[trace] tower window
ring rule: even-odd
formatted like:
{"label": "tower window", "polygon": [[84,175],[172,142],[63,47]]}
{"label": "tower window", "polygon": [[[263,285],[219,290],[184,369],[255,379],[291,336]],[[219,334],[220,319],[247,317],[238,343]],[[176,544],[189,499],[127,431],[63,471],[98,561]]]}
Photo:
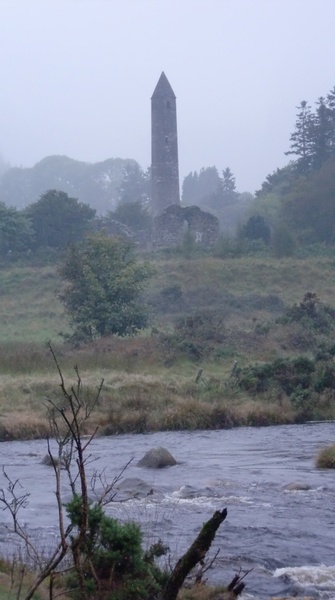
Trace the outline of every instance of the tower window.
{"label": "tower window", "polygon": [[165,136],[165,141],[166,145],[168,142],[168,138],[169,137]]}
{"label": "tower window", "polygon": [[166,104],[166,108],[169,109],[171,108],[171,105],[169,99]]}

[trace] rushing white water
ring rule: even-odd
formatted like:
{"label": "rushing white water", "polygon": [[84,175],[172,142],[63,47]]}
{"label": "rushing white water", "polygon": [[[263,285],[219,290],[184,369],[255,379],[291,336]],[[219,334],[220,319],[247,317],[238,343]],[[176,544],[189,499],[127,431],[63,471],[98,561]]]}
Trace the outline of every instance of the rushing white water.
{"label": "rushing white water", "polygon": [[[109,514],[122,519],[132,518],[141,522],[147,539],[151,542],[160,538],[169,545],[173,557],[177,558],[195,538],[203,523],[217,510],[227,507],[228,517],[219,530],[212,551],[221,550],[213,567],[207,574],[210,581],[227,583],[239,569],[252,569],[245,579],[247,595],[259,598],[282,595],[312,595],[323,600],[335,598],[335,470],[316,470],[315,458],[319,449],[335,441],[335,423],[317,423],[297,426],[282,426],[263,428],[243,428],[215,431],[176,432],[96,438],[90,446],[91,460],[89,470],[103,470],[110,481],[129,460],[134,459],[123,475],[122,489],[108,508]],[[30,492],[29,504],[21,515],[32,533],[43,537],[45,544],[51,546],[57,534],[57,520],[52,469],[40,463],[47,451],[45,440],[29,442],[5,442],[0,445],[0,463],[13,478],[19,479],[25,491]],[[149,448],[165,446],[179,462],[176,466],[159,470],[139,468],[135,464]],[[1,512],[0,537],[7,543],[1,549],[8,548],[9,537],[4,525],[10,521],[7,512]],[[290,489],[284,489],[293,482],[300,484]],[[0,489],[6,483],[1,472]],[[68,485],[64,481],[64,495],[68,493]]]}

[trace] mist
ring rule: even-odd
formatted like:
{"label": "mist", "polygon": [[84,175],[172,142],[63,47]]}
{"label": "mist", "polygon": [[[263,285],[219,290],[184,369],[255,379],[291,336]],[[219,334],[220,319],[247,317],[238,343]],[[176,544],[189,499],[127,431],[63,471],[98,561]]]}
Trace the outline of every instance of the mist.
{"label": "mist", "polygon": [[304,98],[313,106],[319,96],[325,95],[335,84],[333,70],[335,3],[331,0],[198,0],[112,0],[28,0],[2,0],[0,30],[2,98],[0,114],[1,139],[0,150],[4,162],[14,166],[30,167],[48,155],[65,155],[78,160],[94,162],[117,157],[135,159],[144,169],[150,165],[150,98],[160,75],[164,69],[177,97],[180,172],[181,180],[191,171],[215,164],[219,170],[229,167],[235,175],[238,190],[255,192],[268,174],[289,162],[284,153],[289,147],[290,135],[294,128],[296,107]]}

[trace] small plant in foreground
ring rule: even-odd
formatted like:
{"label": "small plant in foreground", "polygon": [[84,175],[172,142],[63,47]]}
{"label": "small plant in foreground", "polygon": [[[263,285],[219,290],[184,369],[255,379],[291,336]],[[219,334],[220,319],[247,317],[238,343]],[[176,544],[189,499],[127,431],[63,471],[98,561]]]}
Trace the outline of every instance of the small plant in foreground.
{"label": "small plant in foreground", "polygon": [[[85,574],[85,586],[88,596],[104,595],[112,592],[115,599],[128,598],[134,593],[138,600],[154,598],[168,580],[169,574],[164,572],[155,565],[156,557],[167,553],[168,548],[158,543],[152,546],[145,553],[142,547],[142,534],[138,524],[131,522],[121,523],[105,514],[100,505],[88,506],[88,529],[86,533],[86,537],[80,540],[78,558],[81,564],[81,569]],[[71,524],[80,531],[84,516],[82,498],[76,494],[66,507]],[[78,573],[76,569],[67,579],[67,586],[72,597],[79,600],[81,596]]]}
{"label": "small plant in foreground", "polygon": [[335,469],[335,444],[334,444],[320,450],[317,456],[316,462],[316,466],[319,468],[331,469]]}

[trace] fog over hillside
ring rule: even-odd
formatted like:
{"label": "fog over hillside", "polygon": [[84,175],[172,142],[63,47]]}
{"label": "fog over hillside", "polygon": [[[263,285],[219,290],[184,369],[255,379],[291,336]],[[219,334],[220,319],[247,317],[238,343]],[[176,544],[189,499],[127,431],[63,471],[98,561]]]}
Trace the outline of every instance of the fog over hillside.
{"label": "fog over hillside", "polygon": [[8,205],[22,208],[36,201],[42,193],[50,189],[61,190],[83,202],[89,204],[101,214],[116,207],[125,167],[138,164],[132,159],[111,158],[97,163],[89,163],[75,160],[65,156],[48,156],[30,168],[10,168],[4,172],[0,181],[0,199]]}

